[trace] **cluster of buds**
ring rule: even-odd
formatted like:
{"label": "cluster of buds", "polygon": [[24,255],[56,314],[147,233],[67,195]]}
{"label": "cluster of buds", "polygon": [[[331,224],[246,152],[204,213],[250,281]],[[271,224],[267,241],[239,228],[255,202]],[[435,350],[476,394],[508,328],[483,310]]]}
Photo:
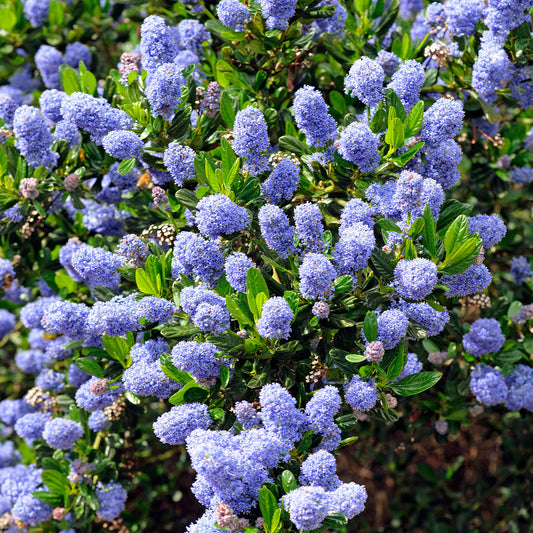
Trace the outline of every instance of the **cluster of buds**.
{"label": "cluster of buds", "polygon": [[393,409],[397,407],[398,403],[398,402],[397,398],[387,393],[385,396],[387,407]]}
{"label": "cluster of buds", "polygon": [[93,394],[98,395],[102,395],[106,393],[108,389],[107,384],[107,380],[103,379],[98,379],[91,383],[90,388],[90,392]]}
{"label": "cluster of buds", "polygon": [[23,198],[28,199],[35,199],[39,197],[39,192],[37,188],[39,184],[37,178],[25,178],[21,180],[19,188],[19,193]]}
{"label": "cluster of buds", "polygon": [[119,420],[121,416],[125,409],[126,405],[125,401],[122,395],[109,406],[104,408],[103,411],[106,417],[111,421],[115,421]]}
{"label": "cluster of buds", "polygon": [[80,180],[78,175],[74,173],[72,173],[67,176],[64,180],[64,182],[65,188],[67,192],[72,192],[78,187]]}
{"label": "cluster of buds", "polygon": [[435,365],[439,365],[441,364],[448,359],[449,355],[447,352],[433,352],[428,355],[428,361],[433,364]]}
{"label": "cluster of buds", "polygon": [[176,236],[176,231],[174,227],[170,224],[164,224],[159,226],[153,225],[143,231],[140,238],[149,239],[155,239],[161,247],[168,246],[168,247],[172,246]]}
{"label": "cluster of buds", "polygon": [[291,159],[295,165],[299,166],[300,163],[297,157],[293,154],[287,154],[280,151],[274,153],[269,157],[268,162],[273,169],[282,161],[287,158]]}
{"label": "cluster of buds", "polygon": [[243,518],[239,518],[234,515],[233,510],[226,504],[222,503],[217,506],[215,516],[216,514],[216,521],[217,525],[221,528],[227,528],[230,532],[237,533],[250,527],[250,523],[248,519]]}
{"label": "cluster of buds", "polygon": [[122,76],[121,81],[124,85],[129,86],[128,78],[131,72],[141,73],[141,55],[138,53],[123,53],[120,59],[121,65],[119,71]]}
{"label": "cluster of buds", "polygon": [[220,106],[220,94],[221,86],[216,82],[210,82],[206,90],[199,87],[197,90],[197,98],[196,103],[199,107],[199,113],[205,112],[210,117],[214,117]]}
{"label": "cluster of buds", "polygon": [[46,392],[40,387],[33,387],[25,394],[24,400],[30,405],[36,408],[43,413],[53,412],[57,406],[55,398]]}
{"label": "cluster of buds", "polygon": [[385,349],[381,341],[373,341],[368,344],[365,349],[364,355],[368,362],[373,362],[378,363],[382,361],[385,353]]}
{"label": "cluster of buds", "polygon": [[[151,191],[155,209],[169,203],[168,197],[166,194],[165,190],[158,186],[154,186]],[[168,209],[171,206],[167,205]]]}
{"label": "cluster of buds", "polygon": [[90,472],[94,469],[94,463],[87,463],[77,459],[72,462],[70,466],[71,468],[69,473],[68,478],[71,483],[78,484],[85,482],[89,483],[91,480]]}
{"label": "cluster of buds", "polygon": [[443,43],[438,41],[433,43],[425,48],[424,53],[425,57],[430,57],[440,68],[444,68],[449,57],[455,55],[453,50],[451,50],[449,44]]}
{"label": "cluster of buds", "polygon": [[322,380],[326,375],[328,368],[320,362],[318,355],[315,354],[311,363],[311,370],[309,374],[305,378],[307,383],[316,383]]}

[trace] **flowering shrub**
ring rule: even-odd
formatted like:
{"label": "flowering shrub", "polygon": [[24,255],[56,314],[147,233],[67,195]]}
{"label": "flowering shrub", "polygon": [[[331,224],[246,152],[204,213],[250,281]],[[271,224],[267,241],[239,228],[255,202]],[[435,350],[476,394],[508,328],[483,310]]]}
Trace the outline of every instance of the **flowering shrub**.
{"label": "flowering shrub", "polygon": [[468,421],[472,403],[533,411],[533,337],[527,326],[533,315],[529,259],[517,254],[522,228],[501,208],[527,199],[526,186],[532,181],[530,139],[523,127],[533,96],[530,1],[446,1],[442,3],[325,0],[177,2],[171,10],[156,4],[145,7],[77,0],[73,3],[14,1],[0,10],[4,84],[0,88],[0,196],[2,245],[0,329],[5,355],[17,365],[1,406],[0,527],[8,530],[89,531],[93,524],[117,525],[132,486],[130,461],[148,442],[185,447],[196,476],[191,490],[206,512],[187,528],[187,533],[324,531],[341,529],[362,512],[369,495],[360,480],[340,482],[334,452],[355,443],[354,427],[365,420],[392,425],[410,404],[417,404],[442,438]]}

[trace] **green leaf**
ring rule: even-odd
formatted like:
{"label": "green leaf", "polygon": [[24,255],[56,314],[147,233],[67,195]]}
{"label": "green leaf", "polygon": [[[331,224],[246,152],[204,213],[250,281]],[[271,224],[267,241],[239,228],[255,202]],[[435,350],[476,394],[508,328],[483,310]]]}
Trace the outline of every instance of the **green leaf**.
{"label": "green leaf", "polygon": [[192,107],[188,104],[178,111],[174,117],[171,124],[167,130],[167,135],[172,139],[178,139],[184,135],[188,130],[190,123],[190,118],[192,111]]}
{"label": "green leaf", "polygon": [[364,324],[364,333],[365,337],[368,342],[374,342],[377,338],[378,330],[377,315],[372,311],[368,311],[365,317]]}
{"label": "green leaf", "polygon": [[199,389],[205,392],[207,398],[207,390],[199,386],[193,379],[184,385],[179,391],[175,393],[169,398],[169,402],[173,405],[181,405],[186,403],[185,393],[193,389]]}
{"label": "green leaf", "polygon": [[[390,113],[390,109],[394,107],[395,116],[400,119],[403,123],[406,119],[407,115],[404,107],[400,99],[396,93],[391,89],[386,89],[385,96],[385,101],[387,112]],[[391,120],[391,116],[389,114],[389,121]]]}
{"label": "green leaf", "polygon": [[322,523],[322,527],[325,527],[331,529],[335,529],[342,528],[348,524],[347,517],[341,513],[333,512],[335,513],[329,513]]}
{"label": "green leaf", "polygon": [[401,147],[405,138],[405,134],[403,122],[400,118],[392,118],[392,121],[389,116],[389,120],[387,132],[385,136],[385,141],[395,150]]}
{"label": "green leaf", "polygon": [[364,355],[360,354],[349,354],[345,356],[345,357],[348,362],[355,363],[359,363],[366,360],[366,358]]}
{"label": "green leaf", "polygon": [[460,247],[466,240],[469,234],[468,218],[464,215],[459,215],[448,229],[443,240],[445,250],[447,254],[451,254],[453,250]]}
{"label": "green leaf", "polygon": [[214,19],[205,21],[205,26],[208,31],[212,34],[221,39],[234,42],[239,42],[245,39],[246,33],[232,30],[226,26],[218,20],[212,20]]}
{"label": "green leaf", "polygon": [[390,231],[398,233],[402,233],[403,231],[397,224],[392,221],[388,219],[379,219],[377,222],[380,227],[384,230],[386,231]]}
{"label": "green leaf", "polygon": [[410,239],[405,240],[404,255],[405,259],[416,259],[417,257],[417,253],[416,248],[412,240]]}
{"label": "green leaf", "polygon": [[70,488],[70,484],[67,478],[61,473],[56,470],[44,470],[42,473],[42,480],[45,486],[47,486],[53,493],[61,495],[67,494]]}
{"label": "green leaf", "polygon": [[220,368],[220,380],[222,388],[226,388],[228,386],[230,379],[230,373],[229,369],[226,365],[222,365]]}
{"label": "green leaf", "polygon": [[135,276],[137,287],[142,293],[156,296],[161,297],[161,291],[157,284],[157,282],[151,278],[149,274],[143,269],[140,268],[136,270]]}
{"label": "green leaf", "polygon": [[263,486],[259,492],[259,504],[262,515],[265,522],[265,531],[269,533],[271,532],[272,524],[275,510],[278,509],[278,504],[277,499],[267,486]]}
{"label": "green leaf", "polygon": [[439,232],[446,227],[460,215],[470,215],[473,209],[473,205],[463,204],[458,202],[453,199],[446,207],[441,210],[439,217],[437,221],[437,232]]}
{"label": "green leaf", "polygon": [[65,16],[66,5],[55,0],[52,0],[49,5],[48,12],[48,19],[51,26],[59,26],[63,25],[64,20]]}
{"label": "green leaf", "polygon": [[257,297],[260,293],[264,293],[267,300],[269,296],[269,291],[266,282],[257,268],[251,267],[247,273],[247,296],[248,304],[255,318],[258,319],[261,315],[261,308],[257,308]]}
{"label": "green leaf", "polygon": [[377,38],[379,39],[385,36],[390,28],[394,23],[398,15],[399,9],[399,0],[392,0],[380,19],[379,23],[376,26],[374,32]]}
{"label": "green leaf", "polygon": [[304,143],[298,139],[292,136],[284,136],[280,137],[278,142],[280,149],[288,151],[300,156],[306,154],[310,155],[312,152],[308,146]]}
{"label": "green leaf", "polygon": [[131,158],[121,162],[117,170],[119,174],[124,175],[126,175],[133,171],[137,163],[137,162],[136,158]]}
{"label": "green leaf", "polygon": [[437,383],[442,378],[442,373],[433,371],[434,372],[421,372],[410,375],[397,382],[389,384],[389,387],[397,394],[401,396],[411,396],[422,392],[428,389]]}
{"label": "green leaf", "polygon": [[221,96],[220,103],[220,111],[224,122],[228,128],[233,128],[234,121],[236,116],[235,101],[230,95],[228,91],[223,91]]}
{"label": "green leaf", "polygon": [[413,108],[407,117],[405,133],[407,139],[415,135],[419,132],[422,125],[423,120],[424,108],[424,101],[419,101]]}
{"label": "green leaf", "polygon": [[207,390],[201,387],[191,387],[184,392],[183,398],[186,403],[202,403],[208,398],[209,394]]}
{"label": "green leaf", "polygon": [[184,338],[187,337],[191,337],[202,332],[200,329],[192,324],[182,325],[171,324],[162,328],[161,333],[164,337],[174,339]]}
{"label": "green leaf", "polygon": [[130,347],[128,343],[124,338],[120,337],[114,337],[106,335],[103,335],[102,339],[105,349],[110,356],[121,364],[124,368],[128,368],[131,364]]}
{"label": "green leaf", "polygon": [[95,361],[89,358],[83,357],[76,359],[75,363],[81,370],[87,373],[97,377],[101,379],[103,378],[103,371],[100,365]]}
{"label": "green leaf", "polygon": [[296,489],[298,485],[295,477],[293,473],[289,470],[284,470],[281,477],[282,479],[282,486],[285,493],[289,493],[291,491]]}
{"label": "green leaf", "polygon": [[61,506],[64,502],[64,497],[62,494],[61,496],[55,493],[47,491],[36,491],[32,493],[34,497],[51,505],[55,507]]}
{"label": "green leaf", "polygon": [[81,87],[78,73],[74,69],[69,66],[65,65],[61,65],[59,69],[60,76],[61,82],[63,86],[64,91],[69,95],[75,92],[81,92]]}
{"label": "green leaf", "polygon": [[439,270],[442,273],[452,275],[461,273],[468,269],[475,261],[479,255],[482,246],[482,242],[480,238],[475,235],[467,240],[457,249],[447,256],[445,262],[440,265]]}
{"label": "green leaf", "polygon": [[17,21],[17,17],[15,12],[13,9],[6,7],[0,7],[0,28],[8,32],[16,25]]}
{"label": "green leaf", "polygon": [[412,239],[416,239],[422,232],[425,225],[425,221],[423,217],[418,217],[412,224],[409,230],[408,234]]}
{"label": "green leaf", "polygon": [[371,121],[369,126],[373,133],[380,133],[384,131],[387,127],[387,114],[384,109],[380,107],[376,112],[373,117]]}
{"label": "green leaf", "polygon": [[248,309],[243,308],[244,306],[240,303],[237,295],[226,295],[226,305],[232,316],[238,321],[241,326],[246,325],[253,325],[253,319],[249,315]]}
{"label": "green leaf", "polygon": [[405,166],[420,150],[425,144],[425,143],[421,141],[407,150],[407,151],[398,156],[393,158],[392,160],[396,166],[401,167]]}
{"label": "green leaf", "polygon": [[294,314],[293,320],[293,322],[296,317],[298,313],[299,308],[298,303],[298,298],[297,294],[293,291],[285,291],[283,295],[284,298],[287,302]]}
{"label": "green leaf", "polygon": [[387,368],[387,380],[391,381],[397,378],[401,373],[407,362],[407,351],[403,344],[399,350],[397,350],[396,356],[389,364]]}
{"label": "green leaf", "polygon": [[193,381],[193,377],[187,372],[177,368],[172,362],[172,356],[167,353],[163,353],[160,358],[160,363],[162,370],[166,376],[175,381],[183,385]]}
{"label": "green leaf", "polygon": [[422,232],[422,242],[424,246],[428,251],[433,259],[436,255],[436,225],[433,217],[432,210],[429,204],[427,204],[424,209],[423,218],[425,223]]}

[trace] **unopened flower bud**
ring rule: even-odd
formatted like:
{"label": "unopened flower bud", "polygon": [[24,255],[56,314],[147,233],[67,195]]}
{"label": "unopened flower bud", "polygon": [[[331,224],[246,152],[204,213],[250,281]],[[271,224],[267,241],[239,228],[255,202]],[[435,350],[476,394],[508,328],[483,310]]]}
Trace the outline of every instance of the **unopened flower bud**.
{"label": "unopened flower bud", "polygon": [[79,177],[77,174],[73,173],[67,176],[64,181],[65,188],[68,192],[72,192],[78,187],[79,183]]}

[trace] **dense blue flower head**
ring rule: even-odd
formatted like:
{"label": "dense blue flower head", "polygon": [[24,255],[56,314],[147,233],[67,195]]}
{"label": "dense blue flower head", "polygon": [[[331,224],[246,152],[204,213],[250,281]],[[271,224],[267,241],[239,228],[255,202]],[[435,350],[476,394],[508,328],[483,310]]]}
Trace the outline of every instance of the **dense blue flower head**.
{"label": "dense blue flower head", "polygon": [[97,515],[104,520],[113,520],[118,517],[123,510],[127,499],[127,491],[117,482],[112,482],[105,484],[98,482],[96,489],[96,495],[99,501],[100,507],[97,511]]}
{"label": "dense blue flower head", "polygon": [[111,425],[111,421],[104,412],[103,410],[97,410],[92,412],[88,419],[88,425],[91,430],[97,432],[102,431],[106,431]]}
{"label": "dense blue flower head", "polygon": [[41,113],[47,118],[53,122],[58,122],[62,120],[61,108],[63,101],[67,95],[65,92],[54,89],[42,91],[39,101]]}
{"label": "dense blue flower head", "polygon": [[75,125],[70,122],[65,120],[60,120],[56,125],[54,133],[56,139],[66,141],[70,148],[77,145],[81,143],[81,135],[78,129]]}
{"label": "dense blue flower head", "polygon": [[368,172],[375,170],[379,162],[379,155],[378,151],[379,145],[379,138],[372,132],[367,124],[362,122],[353,122],[347,126],[341,134],[338,145],[338,150],[342,157],[358,166],[361,171]]}
{"label": "dense blue flower head", "polygon": [[365,487],[354,482],[344,483],[330,494],[333,501],[332,506],[332,510],[344,514],[348,519],[352,519],[363,511],[368,496]]}
{"label": "dense blue flower head", "polygon": [[70,263],[72,267],[77,273],[81,280],[90,287],[100,286],[107,287],[117,290],[120,280],[120,274],[116,271],[124,262],[123,258],[117,255],[99,248],[86,245],[80,245],[72,254]]}
{"label": "dense blue flower head", "polygon": [[215,292],[201,288],[190,287],[186,287],[180,292],[181,304],[184,312],[188,314],[195,325],[204,331],[213,333],[217,335],[223,334],[230,326],[230,314],[225,303],[225,299],[216,294]]}
{"label": "dense blue flower head", "polygon": [[276,29],[283,30],[287,29],[289,20],[294,16],[297,0],[258,0],[261,6],[263,17],[266,19],[267,29]]}
{"label": "dense blue flower head", "polygon": [[517,314],[511,316],[513,323],[517,324],[522,325],[529,321],[533,316],[533,303],[528,305],[522,306]]}
{"label": "dense blue flower head", "polygon": [[515,285],[520,285],[528,280],[533,274],[530,264],[527,258],[523,256],[511,258],[510,268],[510,272],[514,279],[513,281]]}
{"label": "dense blue flower head", "polygon": [[219,377],[221,366],[228,366],[232,362],[221,354],[217,355],[220,351],[215,345],[206,342],[200,343],[193,341],[181,341],[172,350],[172,361],[175,366],[180,369],[190,373],[199,384],[204,385],[210,385]]}
{"label": "dense blue flower head", "polygon": [[233,202],[225,194],[217,194],[213,195],[205,196],[197,203],[197,212],[195,218],[198,228],[202,234],[212,239],[243,230],[247,227],[249,220],[249,216],[245,208],[237,205]]}
{"label": "dense blue flower head", "polygon": [[14,519],[25,526],[38,526],[40,523],[45,522],[52,518],[52,509],[51,505],[31,495],[31,490],[29,493],[21,495],[15,502],[11,510],[11,514]]}
{"label": "dense blue flower head", "polygon": [[123,111],[111,107],[107,100],[100,98],[96,98],[88,94],[78,92],[74,92],[64,99],[61,110],[64,119],[90,134],[91,140],[97,144],[101,144],[104,136],[112,130],[129,129],[133,128],[133,120]]}
{"label": "dense blue flower head", "polygon": [[474,34],[477,23],[481,21],[485,16],[486,6],[483,0],[448,0],[444,5],[448,32],[452,35],[458,37],[469,36]]}
{"label": "dense blue flower head", "polygon": [[299,167],[292,159],[285,157],[279,162],[266,180],[261,185],[261,190],[266,199],[271,203],[278,204],[284,199],[290,201],[296,191],[300,179],[299,172]]}
{"label": "dense blue flower head", "polygon": [[455,275],[444,275],[441,280],[442,283],[449,286],[450,290],[444,294],[449,298],[455,296],[464,296],[480,292],[486,288],[490,283],[492,278],[489,269],[484,265],[472,265],[463,273]]}
{"label": "dense blue flower head", "polygon": [[41,438],[46,424],[51,418],[49,414],[43,413],[29,413],[18,419],[14,427],[16,433],[22,438],[28,441],[32,441]]}
{"label": "dense blue flower head", "polygon": [[391,81],[387,87],[393,89],[399,97],[406,111],[409,112],[419,100],[420,91],[424,83],[424,68],[421,64],[414,60],[408,60],[403,62],[393,75]]}
{"label": "dense blue flower head", "polygon": [[4,309],[0,309],[0,339],[3,339],[15,326],[16,322],[16,318],[14,314]]}
{"label": "dense blue flower head", "polygon": [[244,27],[250,18],[250,14],[246,6],[238,0],[221,0],[217,6],[217,14],[221,22],[226,26],[235,31],[244,31]]}
{"label": "dense blue flower head", "polygon": [[144,264],[150,253],[148,246],[136,235],[130,233],[121,239],[115,251],[116,254],[126,259],[128,264],[135,268],[141,268]]}
{"label": "dense blue flower head", "polygon": [[151,339],[142,344],[138,343],[132,346],[130,355],[134,363],[143,360],[150,362],[158,361],[162,354],[169,351],[168,343],[163,339]]}
{"label": "dense blue flower head", "polygon": [[47,127],[45,119],[37,109],[33,107],[24,105],[18,108],[15,112],[13,120],[13,131],[16,138],[15,145],[19,150],[29,165],[36,168],[40,166],[50,167],[55,165],[58,155],[49,149],[54,141],[54,139]]}
{"label": "dense blue flower head", "polygon": [[20,105],[22,105],[22,98],[18,99],[12,95],[5,92],[0,92],[0,119],[2,119],[6,122],[6,126],[9,127],[11,126],[14,116],[15,112]]}
{"label": "dense blue flower head", "polygon": [[402,259],[398,263],[394,271],[395,283],[397,291],[401,297],[416,300],[422,300],[431,293],[437,282],[437,265],[428,259],[418,258],[409,260]]}
{"label": "dense blue flower head", "polygon": [[51,0],[26,0],[23,5],[23,11],[25,16],[30,23],[31,26],[35,28],[40,27],[48,18],[49,5]]}
{"label": "dense blue flower head", "polygon": [[370,201],[375,212],[381,214],[387,218],[394,219],[402,218],[402,211],[393,203],[393,199],[396,192],[396,180],[390,180],[384,183],[373,183],[366,189],[365,194],[367,200]]}
{"label": "dense blue flower head", "polygon": [[322,215],[318,204],[307,202],[296,206],[294,213],[294,220],[296,229],[296,233],[300,246],[305,246],[309,251],[318,252],[323,250],[325,246],[323,239],[324,229],[322,221]]}
{"label": "dense blue flower head", "polygon": [[341,225],[339,229],[339,234],[342,235],[346,229],[350,228],[355,223],[359,222],[364,224],[373,229],[374,223],[373,218],[374,210],[369,204],[358,198],[352,198],[344,207],[340,218],[341,222]]}
{"label": "dense blue flower head", "polygon": [[185,180],[193,179],[195,177],[194,160],[196,153],[192,148],[180,144],[174,141],[168,145],[163,158],[166,167],[172,176],[177,186],[182,186]]}
{"label": "dense blue flower head", "polygon": [[448,189],[455,185],[460,180],[461,176],[457,167],[460,163],[463,155],[461,148],[454,140],[448,140],[442,142],[437,145],[424,147],[424,154],[427,161],[423,173],[427,178],[431,178],[441,185],[444,190]]}
{"label": "dense blue flower head", "polygon": [[235,252],[226,258],[224,267],[225,269],[226,279],[230,284],[234,290],[241,292],[246,293],[246,279],[248,270],[253,267],[252,261],[243,253],[239,252]]}
{"label": "dense blue flower head", "polygon": [[319,486],[302,486],[290,492],[283,497],[283,503],[285,508],[288,512],[292,523],[301,531],[313,530],[318,528],[331,510],[332,500],[330,493],[326,492],[324,488]]}
{"label": "dense blue flower head", "polygon": [[497,33],[504,34],[508,31],[514,29],[524,22],[527,22],[529,18],[529,11],[533,4],[532,0],[489,0],[488,5],[487,15],[484,23],[492,30]]}
{"label": "dense blue flower head", "polygon": [[438,335],[449,321],[450,317],[447,310],[439,311],[435,309],[425,302],[405,304],[400,305],[400,309],[405,313],[408,318],[417,322],[423,326],[427,331],[427,337]]}
{"label": "dense blue flower head", "polygon": [[53,47],[48,45],[41,45],[35,55],[35,62],[45,86],[49,89],[60,89],[59,67],[63,64],[63,58],[60,52]]}
{"label": "dense blue flower head", "polygon": [[[20,462],[21,457],[19,451],[15,449],[14,443],[10,440],[0,444],[0,473],[5,467],[14,466]],[[3,481],[1,474],[0,476],[0,485]]]}
{"label": "dense blue flower head", "polygon": [[533,107],[533,84],[531,81],[532,68],[528,66],[514,70],[513,75],[509,83],[510,95],[517,100],[521,107],[525,109]]}
{"label": "dense blue flower head", "polygon": [[504,402],[507,396],[508,392],[504,377],[498,369],[483,365],[477,365],[471,374],[470,387],[473,394],[479,402],[488,406],[493,406]]}
{"label": "dense blue flower head", "polygon": [[321,92],[310,86],[306,85],[297,91],[294,97],[293,107],[295,120],[298,128],[304,132],[309,146],[320,147],[325,146],[328,142],[337,138],[337,125],[333,117],[329,114],[328,107]]}
{"label": "dense blue flower head", "polygon": [[265,338],[280,339],[288,339],[292,331],[291,322],[294,317],[294,313],[291,309],[286,301],[283,297],[271,297],[263,304],[261,316],[257,323],[257,328],[260,335]]}
{"label": "dense blue flower head", "polygon": [[496,98],[495,91],[504,88],[512,77],[513,71],[513,65],[503,47],[503,42],[489,31],[485,31],[481,40],[482,44],[472,71],[472,86],[480,96],[491,102]]}
{"label": "dense blue flower head", "polygon": [[179,384],[164,374],[159,361],[149,361],[143,359],[134,363],[123,372],[122,380],[125,390],[140,396],[154,396],[161,399],[169,398],[177,389],[181,388]]}
{"label": "dense blue flower head", "polygon": [[9,426],[14,426],[18,419],[28,413],[36,411],[33,407],[23,400],[11,400],[7,399],[0,402],[0,420],[5,424]]}
{"label": "dense blue flower head", "polygon": [[375,239],[373,230],[366,225],[360,222],[355,222],[343,231],[334,249],[333,253],[334,263],[338,269],[340,274],[348,274],[354,276],[358,270],[366,267],[369,259],[375,246]]}
{"label": "dense blue flower head", "polygon": [[49,446],[57,449],[66,450],[72,449],[77,441],[83,436],[83,430],[81,424],[64,418],[54,418],[46,423],[43,433],[43,437]]}
{"label": "dense blue flower head", "polygon": [[377,105],[384,95],[383,85],[385,76],[385,72],[379,62],[364,56],[354,62],[344,82],[345,88],[345,92],[353,97],[356,97],[366,105],[371,107]]}
{"label": "dense blue flower head", "polygon": [[306,404],[305,413],[307,417],[309,426],[317,433],[325,434],[329,432],[334,425],[334,417],[341,406],[341,397],[336,387],[328,385],[313,393],[311,400]]}
{"label": "dense blue flower head", "polygon": [[519,410],[523,408],[527,409],[529,411],[533,411],[533,368],[519,363],[514,369],[505,379],[505,382],[508,388],[508,394],[505,400],[505,406],[512,410]]}
{"label": "dense blue flower head", "polygon": [[38,374],[42,370],[44,366],[50,363],[49,358],[40,350],[23,350],[18,352],[15,357],[15,362],[18,368],[24,372]]}
{"label": "dense blue flower head", "polygon": [[137,134],[132,131],[122,130],[116,130],[108,133],[102,140],[102,146],[107,153],[113,157],[123,160],[133,158],[139,159],[144,150],[144,146],[143,142]]}
{"label": "dense blue flower head", "polygon": [[289,441],[293,443],[299,439],[307,426],[307,420],[304,414],[296,407],[296,399],[284,388],[279,384],[275,383],[263,386],[259,395],[259,401],[261,406],[262,420],[264,426],[268,431],[278,435],[282,439]]}
{"label": "dense blue flower head", "polygon": [[510,172],[510,178],[512,183],[521,184],[530,184],[533,180],[533,171],[532,167],[528,166],[522,167],[513,167]]}
{"label": "dense blue flower head", "polygon": [[187,438],[194,430],[199,429],[207,430],[212,423],[212,419],[209,415],[206,405],[198,403],[193,403],[174,406],[170,411],[162,414],[154,423],[153,428],[155,434],[162,443],[173,445],[184,444]]}
{"label": "dense blue flower head", "polygon": [[394,53],[384,50],[380,50],[377,55],[376,60],[381,66],[384,72],[387,77],[391,77],[394,73],[398,67],[400,63],[400,59]]}
{"label": "dense blue flower head", "polygon": [[323,449],[308,456],[301,466],[301,472],[299,478],[301,485],[314,486],[318,486],[323,488],[328,491],[334,490],[340,486],[341,482],[336,474],[336,458],[331,454]]}
{"label": "dense blue flower head", "polygon": [[232,146],[236,154],[246,159],[251,174],[255,175],[264,171],[267,167],[266,159],[262,154],[269,146],[269,140],[267,126],[263,113],[259,109],[249,106],[244,109],[239,111],[236,116],[233,128],[234,138]]}
{"label": "dense blue flower head", "polygon": [[383,343],[384,348],[387,350],[394,348],[406,334],[408,323],[408,318],[402,311],[395,309],[383,311],[377,318],[378,326],[378,331],[377,340]]}
{"label": "dense blue flower head", "polygon": [[235,404],[233,411],[235,414],[237,420],[245,429],[249,429],[255,426],[259,426],[261,423],[261,413],[250,403],[246,401],[240,401]]}
{"label": "dense blue flower head", "polygon": [[182,88],[185,84],[185,80],[182,75],[183,67],[173,62],[160,64],[149,78],[147,87],[145,92],[154,116],[161,116],[167,120],[171,119],[182,95]]}
{"label": "dense blue flower head", "polygon": [[141,29],[141,38],[140,49],[143,68],[149,71],[153,71],[159,66],[165,63],[171,63],[176,55],[178,50],[169,27],[166,24],[163,18],[155,15],[151,15],[144,20]]}
{"label": "dense blue flower head", "polygon": [[91,379],[80,386],[75,395],[76,404],[80,407],[90,412],[103,409],[109,406],[115,402],[123,391],[122,385],[113,389],[109,389],[106,380],[101,380],[95,377],[91,377]]}
{"label": "dense blue flower head", "polygon": [[79,42],[75,42],[67,45],[65,50],[64,57],[64,62],[72,67],[77,69],[80,62],[83,62],[86,68],[89,69],[91,68],[92,60],[91,52],[87,46]]}
{"label": "dense blue flower head", "polygon": [[494,214],[492,215],[479,215],[468,218],[469,230],[470,233],[478,233],[482,240],[484,249],[487,249],[497,244],[502,240],[506,233],[506,227],[504,222],[498,215]]}
{"label": "dense blue flower head", "polygon": [[202,43],[210,39],[210,35],[205,26],[195,19],[184,19],[178,24],[179,42],[180,48],[191,51],[198,55],[199,55],[201,51]]}
{"label": "dense blue flower head", "polygon": [[486,354],[497,352],[501,349],[505,341],[505,337],[502,332],[500,325],[497,320],[490,318],[476,320],[471,326],[470,331],[463,336],[463,346],[466,352],[476,357]]}
{"label": "dense blue flower head", "polygon": [[426,205],[429,204],[435,219],[439,215],[440,207],[444,201],[445,195],[441,185],[431,178],[424,178],[418,173],[403,170],[396,183],[396,189],[392,198],[393,205],[405,215],[410,213],[412,219],[422,216]]}
{"label": "dense blue flower head", "polygon": [[218,244],[208,241],[198,234],[190,232],[182,232],[177,235],[174,245],[174,253],[172,263],[172,274],[174,278],[180,275],[191,276],[196,276],[210,286],[214,286],[222,274],[224,263],[223,255]]}
{"label": "dense blue flower head", "polygon": [[36,378],[35,383],[36,386],[48,391],[59,392],[64,388],[65,384],[65,378],[64,374],[55,371],[50,369],[43,369]]}
{"label": "dense blue flower head", "polygon": [[262,236],[269,248],[275,251],[283,258],[287,258],[289,254],[295,252],[294,241],[295,229],[291,227],[288,218],[279,207],[267,204],[260,208],[258,216]]}
{"label": "dense blue flower head", "polygon": [[374,407],[379,398],[378,393],[373,380],[369,379],[367,382],[363,381],[359,375],[355,375],[344,384],[345,399],[352,409],[360,411],[368,411]]}
{"label": "dense blue flower head", "polygon": [[330,17],[316,19],[311,26],[317,29],[318,34],[325,32],[337,35],[342,35],[348,14],[346,8],[337,0],[322,0],[317,6],[317,8],[323,7],[329,5],[334,5],[336,9],[334,15]]}
{"label": "dense blue flower head", "polygon": [[[6,289],[10,287],[13,283],[15,279],[15,272],[12,265],[10,261],[6,259],[0,258],[0,288]],[[33,327],[31,326],[25,326],[28,327]]]}
{"label": "dense blue flower head", "polygon": [[0,214],[0,220],[5,222],[6,221],[10,221],[16,224],[20,223],[24,220],[24,216],[21,212],[21,204],[16,204],[10,208],[6,209],[3,213]]}
{"label": "dense blue flower head", "polygon": [[463,105],[460,100],[454,100],[446,98],[441,98],[425,111],[424,115],[422,128],[420,134],[424,142],[429,145],[434,146],[444,141],[452,139],[460,132],[464,116]]}
{"label": "dense blue flower head", "polygon": [[302,295],[311,300],[330,300],[333,296],[334,292],[333,283],[337,276],[336,270],[328,259],[324,255],[315,253],[307,253],[299,269],[300,283],[299,287]]}
{"label": "dense blue flower head", "polygon": [[411,375],[421,372],[423,367],[422,363],[419,361],[418,356],[414,353],[408,353],[407,357],[407,361],[399,376],[394,381],[399,381],[404,378]]}

